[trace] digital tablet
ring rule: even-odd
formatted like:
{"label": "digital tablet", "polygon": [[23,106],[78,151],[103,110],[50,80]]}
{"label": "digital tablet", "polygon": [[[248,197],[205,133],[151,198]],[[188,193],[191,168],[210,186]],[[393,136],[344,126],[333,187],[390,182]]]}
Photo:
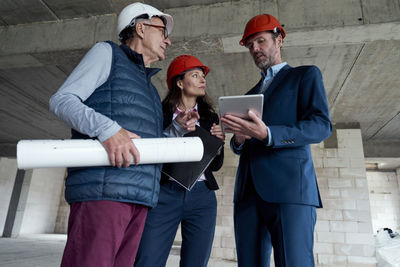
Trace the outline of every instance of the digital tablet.
{"label": "digital tablet", "polygon": [[239,117],[245,119],[249,119],[248,114],[248,110],[250,109],[260,118],[262,118],[263,104],[263,94],[258,94],[254,95],[249,95],[229,96],[225,96],[219,97],[218,101],[220,117],[228,113]]}

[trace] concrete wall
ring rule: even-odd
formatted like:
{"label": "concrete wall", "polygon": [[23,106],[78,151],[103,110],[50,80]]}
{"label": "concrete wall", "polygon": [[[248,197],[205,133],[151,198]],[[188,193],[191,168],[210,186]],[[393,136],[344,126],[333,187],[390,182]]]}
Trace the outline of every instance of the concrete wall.
{"label": "concrete wall", "polygon": [[337,148],[324,148],[322,144],[312,146],[312,150],[316,169],[321,196],[324,208],[317,211],[317,218],[315,248],[316,263],[320,266],[376,266],[375,251],[375,243],[372,228],[368,190],[361,134],[360,129],[337,129],[336,133],[337,137]]}
{"label": "concrete wall", "polygon": [[63,187],[65,168],[43,168],[39,169],[34,169],[32,173],[30,184],[27,194],[24,212],[22,218],[19,234],[29,234],[52,233],[54,232],[56,219],[58,210],[61,191]]}
{"label": "concrete wall", "polygon": [[217,217],[217,222],[212,252],[210,257],[232,260],[236,260],[235,240],[234,236],[233,217],[233,195],[236,172],[239,161],[239,157],[231,152],[229,144],[232,135],[227,135],[226,137],[224,165],[215,176],[218,182],[220,189],[216,192],[218,204]]}
{"label": "concrete wall", "polygon": [[15,159],[1,157],[0,160],[0,236],[2,235],[4,228],[10,203],[10,201],[13,189],[17,171],[17,164]]}
{"label": "concrete wall", "polygon": [[379,171],[367,171],[368,186],[371,206],[372,223],[374,234],[381,228],[390,228],[395,231],[400,231],[400,194],[398,180],[398,174],[394,171],[383,172]]}

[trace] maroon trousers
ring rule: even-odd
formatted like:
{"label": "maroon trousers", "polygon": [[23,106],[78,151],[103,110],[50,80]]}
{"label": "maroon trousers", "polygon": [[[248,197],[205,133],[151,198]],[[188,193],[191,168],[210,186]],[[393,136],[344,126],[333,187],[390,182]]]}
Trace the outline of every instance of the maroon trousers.
{"label": "maroon trousers", "polygon": [[137,204],[103,200],[103,201],[76,202],[71,204],[68,226],[68,237],[61,265],[63,267],[89,267],[93,266],[100,267],[129,267],[133,265],[143,230],[148,209],[147,207]]}

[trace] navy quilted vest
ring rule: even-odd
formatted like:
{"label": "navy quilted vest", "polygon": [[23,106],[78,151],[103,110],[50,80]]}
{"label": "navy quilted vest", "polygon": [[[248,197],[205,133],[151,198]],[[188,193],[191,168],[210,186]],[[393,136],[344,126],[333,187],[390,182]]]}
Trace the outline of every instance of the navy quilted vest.
{"label": "navy quilted vest", "polygon": [[[108,42],[112,47],[113,54],[111,71],[108,80],[94,91],[92,95],[84,102],[88,106],[116,121],[121,127],[137,134],[143,138],[151,138],[162,137],[163,118],[160,98],[156,89],[151,82],[151,77],[159,71],[159,69],[145,68],[142,57],[127,46],[123,45],[119,46],[112,42]],[[135,203],[153,207],[157,204],[158,199],[161,165],[132,165],[127,168],[103,167],[69,168],[66,183],[66,199],[68,203],[81,201],[108,200]],[[72,130],[72,138],[90,138]]]}

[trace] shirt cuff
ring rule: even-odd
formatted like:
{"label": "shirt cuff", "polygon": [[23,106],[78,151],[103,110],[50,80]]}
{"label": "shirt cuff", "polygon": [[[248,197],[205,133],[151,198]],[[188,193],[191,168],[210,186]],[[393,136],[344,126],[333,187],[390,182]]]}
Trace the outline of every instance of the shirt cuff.
{"label": "shirt cuff", "polygon": [[235,143],[234,138],[234,136],[232,140],[232,141],[230,145],[231,145],[231,149],[234,150],[238,151],[242,150],[243,147],[245,142],[241,143],[243,144],[238,145]]}
{"label": "shirt cuff", "polygon": [[102,132],[98,137],[98,140],[102,143],[106,140],[114,135],[122,128],[118,123],[114,122],[111,127],[110,127]]}
{"label": "shirt cuff", "polygon": [[177,132],[180,136],[182,136],[187,133],[189,132],[187,131],[183,128],[181,126],[176,120],[172,120],[172,123],[173,127]]}
{"label": "shirt cuff", "polygon": [[272,146],[272,139],[271,132],[268,126],[267,125],[268,136],[268,140],[266,140],[267,144],[265,145],[269,146]]}

